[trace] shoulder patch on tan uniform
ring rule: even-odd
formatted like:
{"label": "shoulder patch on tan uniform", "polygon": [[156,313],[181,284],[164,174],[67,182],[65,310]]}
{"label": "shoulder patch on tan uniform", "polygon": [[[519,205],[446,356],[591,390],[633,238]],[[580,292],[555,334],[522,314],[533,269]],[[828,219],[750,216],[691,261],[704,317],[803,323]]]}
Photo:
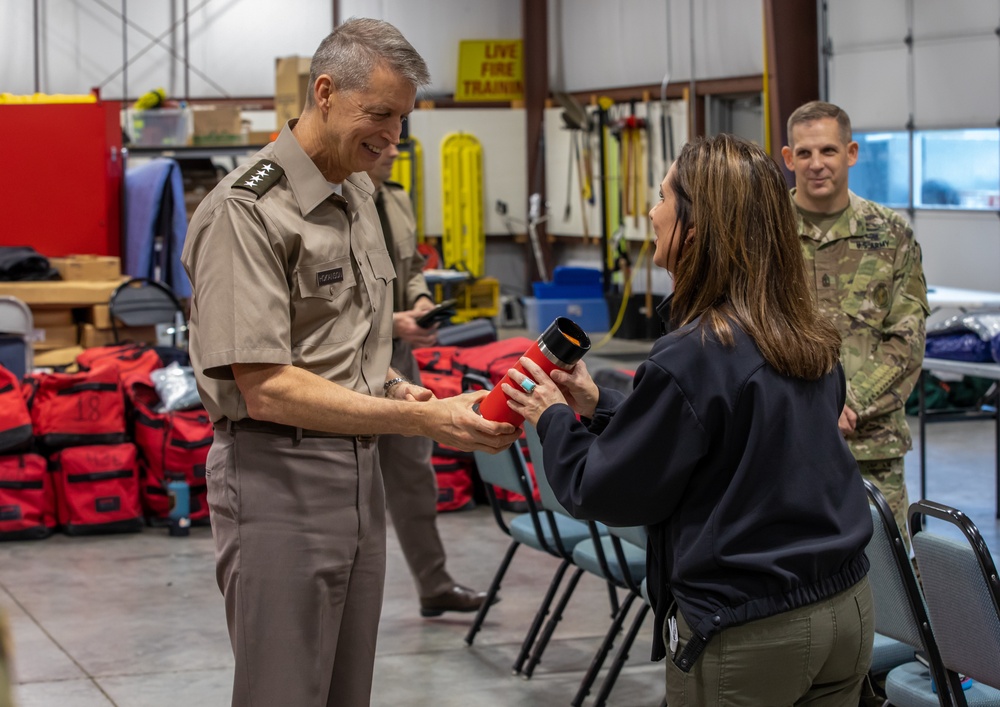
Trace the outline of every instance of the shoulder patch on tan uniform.
{"label": "shoulder patch on tan uniform", "polygon": [[260,160],[232,184],[232,188],[246,189],[255,193],[258,198],[268,191],[280,178],[283,174],[283,169],[271,160]]}

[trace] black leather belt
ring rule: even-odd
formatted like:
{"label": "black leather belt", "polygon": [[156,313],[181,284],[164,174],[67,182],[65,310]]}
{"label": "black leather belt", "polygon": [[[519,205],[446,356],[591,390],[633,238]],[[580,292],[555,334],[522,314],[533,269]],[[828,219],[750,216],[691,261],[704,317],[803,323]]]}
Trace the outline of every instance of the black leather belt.
{"label": "black leather belt", "polygon": [[250,431],[283,436],[298,440],[304,438],[328,438],[351,439],[365,445],[370,444],[377,440],[378,435],[373,434],[367,435],[349,435],[312,430],[273,422],[245,418],[237,421],[225,419],[219,423],[230,433],[237,431]]}

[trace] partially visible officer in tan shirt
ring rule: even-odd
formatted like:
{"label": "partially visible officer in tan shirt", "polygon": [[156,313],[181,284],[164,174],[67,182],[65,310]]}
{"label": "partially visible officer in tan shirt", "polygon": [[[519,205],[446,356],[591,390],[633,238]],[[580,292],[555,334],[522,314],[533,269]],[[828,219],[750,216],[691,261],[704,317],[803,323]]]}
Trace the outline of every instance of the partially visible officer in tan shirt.
{"label": "partially visible officer in tan shirt", "polygon": [[232,705],[368,706],[385,573],[385,501],[375,438],[384,433],[426,436],[463,449],[498,451],[518,437],[512,426],[487,422],[471,410],[481,394],[439,400],[390,369],[393,271],[372,199],[373,187],[366,174],[383,150],[399,141],[402,123],[413,109],[417,88],[430,80],[423,59],[394,27],[380,20],[356,19],[344,23],[325,38],[312,59],[309,95],[300,120],[288,122],[275,141],[259,152],[252,168],[235,170],[214,189],[193,215],[182,259],[192,283],[191,355],[203,401],[216,426],[206,470],[219,582],[236,662]]}
{"label": "partially visible officer in tan shirt", "polygon": [[[437,483],[431,459],[434,444],[429,438],[382,434],[377,441],[389,512],[405,558],[418,590],[421,615],[432,618],[448,611],[463,612],[478,611],[487,595],[456,583],[446,569],[446,554],[436,523]],[[395,269],[392,357],[391,367],[413,381],[420,382],[420,373],[412,349],[435,345],[437,338],[437,325],[425,328],[417,324],[418,316],[434,308],[434,303],[423,273],[424,258],[417,250],[415,217],[407,193],[400,184],[390,181],[393,165],[400,152],[394,144],[384,149],[375,165],[367,172],[376,189],[374,201],[381,222],[386,245]]]}

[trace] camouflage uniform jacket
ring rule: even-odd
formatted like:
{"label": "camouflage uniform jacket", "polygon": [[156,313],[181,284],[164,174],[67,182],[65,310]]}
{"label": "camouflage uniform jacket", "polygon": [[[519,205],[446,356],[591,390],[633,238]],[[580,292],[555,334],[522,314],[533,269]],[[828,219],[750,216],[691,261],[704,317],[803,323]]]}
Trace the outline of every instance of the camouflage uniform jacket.
{"label": "camouflage uniform jacket", "polygon": [[905,402],[918,380],[924,354],[926,317],[929,312],[920,248],[909,225],[895,212],[849,192],[849,206],[825,235],[796,212],[808,279],[814,287],[819,308],[833,322],[842,336],[841,357],[847,379],[847,405],[859,415],[856,430],[847,440],[856,460],[901,458],[912,445],[904,410]]}

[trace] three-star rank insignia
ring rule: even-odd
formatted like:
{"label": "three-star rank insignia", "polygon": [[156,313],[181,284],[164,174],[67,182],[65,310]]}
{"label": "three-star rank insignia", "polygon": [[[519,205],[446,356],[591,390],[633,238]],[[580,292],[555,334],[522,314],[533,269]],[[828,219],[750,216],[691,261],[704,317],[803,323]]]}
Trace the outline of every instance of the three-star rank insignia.
{"label": "three-star rank insignia", "polygon": [[271,188],[280,178],[283,174],[283,169],[275,163],[269,160],[260,160],[232,184],[232,188],[240,188],[254,192],[258,198]]}

